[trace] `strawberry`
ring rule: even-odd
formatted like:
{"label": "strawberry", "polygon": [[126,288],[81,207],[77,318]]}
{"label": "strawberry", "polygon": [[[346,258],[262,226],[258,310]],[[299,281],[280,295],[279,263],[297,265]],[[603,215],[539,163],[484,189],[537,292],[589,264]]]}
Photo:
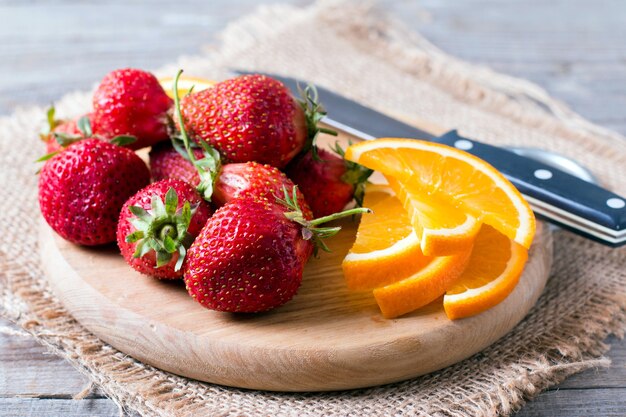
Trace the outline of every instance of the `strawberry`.
{"label": "strawberry", "polygon": [[47,112],[47,118],[48,126],[41,132],[40,136],[46,145],[46,153],[49,154],[60,151],[65,147],[80,140],[92,136],[91,125],[93,118],[92,112],[74,119],[66,120],[59,120],[55,119],[55,109],[52,105]]}
{"label": "strawberry", "polygon": [[328,251],[322,239],[338,232],[340,227],[317,227],[323,222],[366,211],[366,209],[355,209],[316,220],[307,220],[298,206],[295,186],[291,195],[284,189],[284,199],[274,203],[268,199],[251,196],[236,198],[221,207],[208,221],[188,251],[188,259],[185,269],[184,278],[187,290],[194,299],[205,307],[213,310],[233,312],[262,312],[279,306],[292,299],[301,283],[304,266],[314,250],[314,243]]}
{"label": "strawberry", "polygon": [[[273,166],[252,161],[222,165],[222,158],[218,151],[203,140],[199,140],[200,150],[192,147],[183,119],[177,87],[179,78],[183,70],[180,70],[175,77],[173,94],[175,101],[174,109],[175,117],[180,127],[180,134],[172,138],[172,145],[181,156],[175,157],[172,151],[168,151],[167,156],[155,155],[155,163],[160,175],[164,170],[167,175],[178,175],[181,171],[190,176],[191,165],[198,171],[197,189],[207,201],[214,201],[218,207],[235,198],[245,195],[249,195],[274,199],[276,194],[280,196],[282,189],[291,189],[294,185],[280,170]],[[311,214],[302,194],[297,190],[298,201],[305,213],[305,217],[310,218]],[[161,167],[160,163],[166,159],[168,163]],[[319,112],[314,111],[315,115],[319,116]]]}
{"label": "strawberry", "polygon": [[316,133],[322,130],[316,127],[317,120],[321,119],[319,106],[309,109],[306,102],[299,102],[293,98],[289,91],[281,82],[263,75],[245,75],[218,83],[212,88],[190,94],[181,100],[181,109],[185,127],[190,137],[197,142],[204,141],[217,149],[227,162],[243,162],[254,161],[282,168],[311,142]]}
{"label": "strawberry", "polygon": [[[195,186],[201,181],[197,170],[191,162],[180,154],[172,145],[170,142],[164,141],[153,146],[149,154],[149,162],[153,180],[156,181],[169,178],[182,180]],[[196,159],[203,159],[203,153],[200,148],[194,148],[193,150]]]}
{"label": "strawberry", "polygon": [[311,243],[303,240],[296,224],[287,219],[282,208],[265,200],[247,197],[235,200],[219,209],[207,223],[190,248],[184,277],[187,289],[194,299],[209,309],[234,312],[256,312],[268,310],[283,304],[293,297],[301,283],[303,268],[312,251]]}
{"label": "strawberry", "polygon": [[97,139],[85,139],[65,149],[48,160],[41,169],[39,180],[39,203],[42,214],[47,223],[62,237],[71,242],[86,245],[98,245],[115,241],[118,216],[124,203],[130,196],[149,183],[149,170],[143,161],[131,150]]}
{"label": "strawberry", "polygon": [[323,149],[318,149],[314,152],[308,152],[298,156],[288,167],[286,171],[287,175],[301,190],[315,217],[321,217],[340,211],[354,198],[361,206],[364,190],[364,185],[373,171],[358,164],[343,159],[343,151],[337,144],[335,150],[339,155]]}
{"label": "strawberry", "polygon": [[107,138],[112,138],[116,136],[134,136],[137,140],[128,146],[132,149],[137,149],[149,146],[163,140],[168,139],[168,112],[172,105],[172,101],[164,91],[155,76],[148,72],[136,69],[119,69],[106,75],[95,92],[93,98],[93,128],[94,134]]}
{"label": "strawberry", "polygon": [[[210,199],[216,206],[220,207],[233,199],[247,195],[259,197],[274,198],[275,195],[282,195],[283,186],[290,190],[295,184],[283,173],[275,167],[254,162],[247,162],[222,165],[218,165],[219,174],[215,177]],[[197,186],[200,182],[199,172],[192,163],[182,155],[170,143],[164,142],[154,146],[150,152],[150,167],[153,179],[157,181],[168,178],[179,179]],[[298,201],[307,218],[311,219],[311,211],[301,192],[298,189]],[[203,150],[197,148],[192,148],[196,161],[204,158]]]}
{"label": "strawberry", "polygon": [[117,228],[117,242],[122,255],[128,264],[140,273],[163,279],[173,279],[183,277],[182,268],[187,250],[210,216],[212,211],[193,186],[183,181],[167,179],[152,184],[142,189],[126,201],[121,211]]}
{"label": "strawberry", "polygon": [[[278,196],[283,196],[283,188],[292,189],[295,184],[283,173],[273,166],[260,164],[255,162],[247,162],[248,163],[225,164],[221,169],[214,186],[212,201],[219,207],[236,198],[247,196],[266,198],[272,201]],[[303,212],[306,219],[311,219],[312,215],[311,211],[302,193],[298,190],[297,192],[299,205]]]}

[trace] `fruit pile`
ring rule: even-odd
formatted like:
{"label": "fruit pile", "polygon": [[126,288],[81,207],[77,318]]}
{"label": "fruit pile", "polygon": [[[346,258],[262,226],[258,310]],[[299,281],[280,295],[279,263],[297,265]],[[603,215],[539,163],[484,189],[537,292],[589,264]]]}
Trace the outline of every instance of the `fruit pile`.
{"label": "fruit pile", "polygon": [[[371,171],[329,152],[317,150],[316,137],[320,132],[335,133],[316,126],[324,114],[313,89],[305,88],[302,100],[295,99],[281,82],[262,75],[239,76],[196,91],[178,85],[180,71],[174,81],[171,96],[153,74],[138,69],[122,69],[111,72],[103,79],[93,95],[93,112],[73,120],[56,121],[53,108],[48,113],[48,129],[41,134],[48,152],[39,176],[39,202],[42,215],[51,228],[64,239],[79,245],[101,245],[116,242],[125,261],[138,272],[161,279],[184,279],[188,292],[197,302],[210,309],[233,312],[261,312],[282,305],[294,296],[301,283],[304,265],[317,248],[327,250],[324,239],[337,233],[340,228],[321,224],[343,217],[366,212],[362,207],[339,212],[355,197],[362,194],[364,182]],[[135,150],[151,147],[148,167]]]}
{"label": "fruit pile", "polygon": [[456,319],[475,315],[501,302],[513,291],[522,273],[535,232],[535,218],[528,204],[511,183],[486,162],[458,149],[423,141],[402,139],[380,139],[353,145],[346,150],[345,159],[383,173],[389,185],[368,185],[365,192],[364,205],[372,209],[374,214],[363,217],[353,246],[343,262],[343,269],[349,288],[356,290],[371,290],[385,318],[397,317],[422,307],[443,296],[443,306],[448,318]]}
{"label": "fruit pile", "polygon": [[[535,219],[526,201],[500,173],[483,161],[455,148],[416,140],[380,139],[351,145],[344,151],[338,145],[332,152],[315,146],[319,133],[337,134],[317,125],[325,114],[312,87],[304,88],[301,99],[294,98],[282,83],[264,75],[241,76],[217,83],[177,77],[159,81],[150,73],[134,69],[123,69],[107,74],[93,95],[93,112],[73,120],[56,121],[53,108],[48,113],[48,130],[41,134],[48,151],[39,177],[39,201],[44,220],[63,238],[79,245],[101,245],[116,242],[125,261],[138,272],[160,279],[184,279],[188,293],[205,308],[231,312],[261,312],[280,306],[293,298],[301,283],[305,264],[317,249],[329,250],[323,240],[339,232],[338,225],[322,226],[326,222],[363,213],[355,241],[342,264],[347,286],[354,291],[371,290],[385,318],[392,318],[414,311],[442,297],[445,312],[451,320],[475,315],[501,302],[515,287],[522,272],[535,231]],[[374,170],[383,174],[389,184],[381,185],[367,183]],[[149,147],[149,168],[135,151]],[[353,199],[358,207],[342,211]]]}

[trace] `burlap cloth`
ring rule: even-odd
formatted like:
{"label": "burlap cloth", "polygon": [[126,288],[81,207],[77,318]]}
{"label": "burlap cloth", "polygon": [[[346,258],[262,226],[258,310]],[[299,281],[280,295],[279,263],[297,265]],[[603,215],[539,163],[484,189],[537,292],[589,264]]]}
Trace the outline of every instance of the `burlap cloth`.
{"label": "burlap cloth", "polygon": [[[36,136],[42,121],[43,108],[27,108],[0,119],[0,180],[3,197],[0,201],[1,312],[84,373],[125,410],[157,416],[209,415],[213,416],[260,415],[338,416],[397,415],[476,416],[509,414],[539,392],[581,370],[607,364],[605,338],[612,333],[623,337],[626,312],[626,251],[607,248],[562,231],[555,234],[555,260],[552,275],[540,300],[524,321],[502,340],[467,360],[436,373],[401,383],[347,392],[293,394],[250,391],[202,383],[160,371],[136,361],[97,339],[72,319],[49,290],[38,260],[35,159],[42,151]],[[416,116],[445,127],[458,127],[467,135],[497,144],[536,146],[561,152],[582,162],[600,177],[606,186],[626,195],[626,138],[588,123],[549,97],[535,85],[462,62],[442,53],[417,35],[386,19],[375,9],[333,1],[319,3],[305,9],[277,6],[262,9],[226,28],[220,45],[201,56],[180,59],[178,64],[159,72],[170,76],[179,65],[192,75],[211,78],[226,77],[228,67],[255,69],[305,77],[370,106],[395,114]],[[81,114],[89,107],[89,94],[74,92],[57,103],[61,114],[67,116]]]}

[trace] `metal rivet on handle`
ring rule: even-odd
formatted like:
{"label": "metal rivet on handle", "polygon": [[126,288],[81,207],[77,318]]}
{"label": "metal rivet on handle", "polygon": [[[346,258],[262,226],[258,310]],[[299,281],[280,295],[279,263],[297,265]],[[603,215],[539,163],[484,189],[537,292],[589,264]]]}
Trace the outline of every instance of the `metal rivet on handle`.
{"label": "metal rivet on handle", "polygon": [[552,178],[553,175],[552,172],[546,169],[537,169],[536,171],[535,169],[534,176],[537,178],[541,180],[546,180]]}
{"label": "metal rivet on handle", "polygon": [[471,141],[463,139],[459,139],[461,140],[457,140],[454,144],[455,147],[462,150],[468,150],[473,148],[473,144]]}
{"label": "metal rivet on handle", "polygon": [[606,202],[607,206],[614,209],[618,209],[623,208],[626,206],[626,202],[622,199],[618,198],[609,198]]}

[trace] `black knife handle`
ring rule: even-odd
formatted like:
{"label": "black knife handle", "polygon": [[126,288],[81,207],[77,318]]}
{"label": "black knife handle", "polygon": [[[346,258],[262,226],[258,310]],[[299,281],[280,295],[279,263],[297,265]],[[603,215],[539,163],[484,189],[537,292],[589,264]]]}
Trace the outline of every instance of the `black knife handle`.
{"label": "black knife handle", "polygon": [[[558,224],[614,246],[619,246],[626,243],[626,199],[605,189],[545,164],[516,154],[508,150],[463,137],[455,130],[435,139],[438,142],[464,150],[488,162],[505,175],[529,201],[533,207],[538,206],[545,210],[550,210],[551,218],[560,214],[564,216]],[[607,235],[612,241],[605,241]],[[535,211],[541,213],[541,209]]]}

